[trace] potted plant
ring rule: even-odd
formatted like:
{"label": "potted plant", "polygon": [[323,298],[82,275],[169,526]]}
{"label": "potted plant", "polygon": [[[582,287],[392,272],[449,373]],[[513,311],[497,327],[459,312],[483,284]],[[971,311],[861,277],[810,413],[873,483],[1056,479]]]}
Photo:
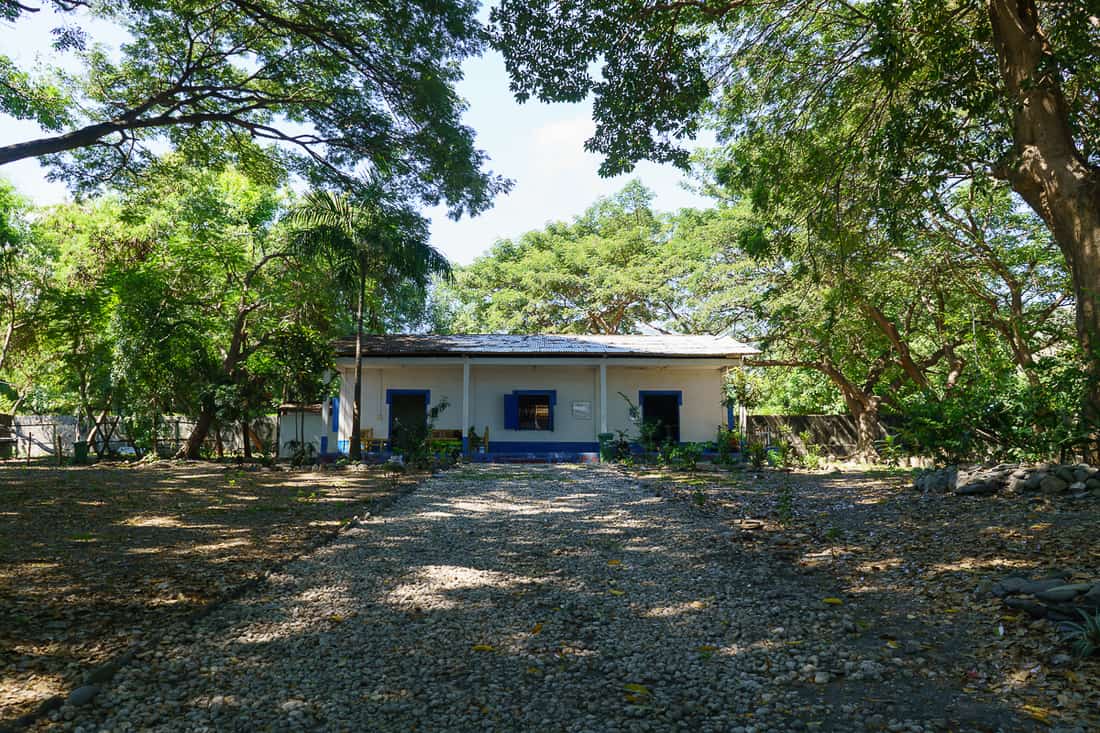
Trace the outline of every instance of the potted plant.
{"label": "potted plant", "polygon": [[471,425],[468,429],[467,436],[469,446],[472,451],[476,448],[476,452],[481,454],[485,453],[485,447],[480,436],[478,434],[475,426]]}

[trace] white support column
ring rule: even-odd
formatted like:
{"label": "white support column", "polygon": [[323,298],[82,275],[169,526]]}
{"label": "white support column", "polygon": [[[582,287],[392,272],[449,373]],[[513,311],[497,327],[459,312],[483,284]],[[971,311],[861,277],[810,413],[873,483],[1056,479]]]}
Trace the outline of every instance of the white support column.
{"label": "white support column", "polygon": [[607,381],[606,362],[601,361],[599,368],[599,393],[600,433],[608,433],[607,408]]}
{"label": "white support column", "polygon": [[470,380],[470,361],[468,356],[463,358],[462,399],[462,423],[461,425],[463,452],[467,453],[469,449],[467,431],[470,424],[470,412],[469,408],[470,394],[469,386]]}

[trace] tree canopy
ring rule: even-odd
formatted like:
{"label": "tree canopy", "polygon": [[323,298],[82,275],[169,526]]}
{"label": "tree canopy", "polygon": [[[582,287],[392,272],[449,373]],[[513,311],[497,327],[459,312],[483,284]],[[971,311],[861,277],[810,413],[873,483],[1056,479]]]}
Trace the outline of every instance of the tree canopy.
{"label": "tree canopy", "polygon": [[551,4],[506,0],[492,13],[494,41],[504,54],[517,97],[574,102],[592,93],[596,130],[586,147],[605,156],[602,173],[620,173],[642,158],[688,163],[682,144],[705,124],[713,124],[726,147],[718,173],[721,182],[746,194],[764,219],[758,241],[781,246],[789,236],[807,236],[813,248],[832,252],[838,260],[881,256],[880,243],[904,235],[909,221],[937,214],[950,205],[950,191],[962,183],[986,189],[1009,186],[1037,215],[1054,238],[1073,283],[1077,333],[1091,378],[1080,416],[1100,433],[1100,124],[1100,22],[1092,2],[1039,3],[1032,0],[966,0],[950,3],[921,0],[882,0],[868,3],[734,0],[682,2],[588,0]]}
{"label": "tree canopy", "polygon": [[980,449],[1011,455],[1048,453],[1075,435],[1066,419],[1080,393],[1079,364],[1071,327],[1072,288],[1049,234],[1035,216],[1015,206],[1004,191],[960,187],[939,216],[915,220],[889,234],[869,226],[858,244],[867,254],[843,259],[815,246],[803,227],[774,232],[771,221],[729,190],[716,208],[663,214],[651,209],[649,193],[636,181],[616,195],[600,200],[570,224],[556,223],[497,245],[457,275],[455,286],[443,294],[455,331],[619,333],[653,332],[732,334],[764,350],[754,364],[767,367],[756,375],[763,408],[816,412],[842,406],[858,420],[862,455],[874,455],[881,414],[902,417],[907,444],[917,452],[968,455]]}
{"label": "tree canopy", "polygon": [[[460,61],[483,50],[484,33],[476,17],[477,4],[466,0],[353,3],[336,1],[282,3],[271,0],[163,0],[96,3],[0,0],[0,14],[17,32],[26,16],[42,12],[56,16],[53,51],[68,63],[56,66],[22,66],[0,53],[0,114],[38,123],[45,137],[0,145],[0,164],[30,157],[42,158],[56,177],[82,190],[94,189],[149,167],[166,143],[196,165],[219,165],[230,162],[261,180],[274,181],[287,169],[320,184],[355,190],[372,174],[382,174],[428,204],[447,202],[453,215],[483,210],[507,183],[484,170],[485,155],[475,147],[473,131],[459,120],[465,104],[453,87],[461,77]],[[117,50],[96,39],[94,30],[113,26],[125,40]]]}

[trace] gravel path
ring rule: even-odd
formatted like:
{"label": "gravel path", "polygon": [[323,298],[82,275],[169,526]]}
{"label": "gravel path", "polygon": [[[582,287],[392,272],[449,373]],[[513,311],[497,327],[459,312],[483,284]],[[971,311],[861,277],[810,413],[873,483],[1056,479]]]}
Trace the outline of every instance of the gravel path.
{"label": "gravel path", "polygon": [[1029,730],[1007,711],[974,704],[962,710],[900,650],[859,632],[856,607],[822,602],[831,595],[826,575],[801,574],[793,564],[742,549],[724,524],[685,505],[664,502],[613,470],[591,466],[476,466],[435,476],[380,517],[371,518],[321,550],[285,568],[258,591],[226,606],[188,629],[171,634],[120,672],[88,706],[64,706],[43,724],[84,731],[159,730],[579,731]]}

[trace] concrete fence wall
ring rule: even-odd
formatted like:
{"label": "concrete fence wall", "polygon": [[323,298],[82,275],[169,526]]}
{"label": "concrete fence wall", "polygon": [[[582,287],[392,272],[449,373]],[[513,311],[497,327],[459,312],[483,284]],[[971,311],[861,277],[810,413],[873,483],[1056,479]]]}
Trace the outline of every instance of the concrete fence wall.
{"label": "concrete fence wall", "polygon": [[[14,441],[14,454],[25,458],[29,447],[31,459],[55,455],[55,440],[60,443],[62,453],[67,456],[73,455],[73,446],[78,434],[78,419],[71,415],[16,415],[10,425],[0,425],[0,440]],[[178,416],[164,417],[158,433],[158,453],[165,456],[172,455],[188,439],[195,424],[195,420]],[[224,426],[217,436],[212,431],[203,444],[213,452],[220,434],[223,452],[229,454],[243,454],[243,442],[239,424]],[[265,416],[251,422],[252,429],[267,452],[273,451],[275,443],[276,421],[275,416]],[[116,453],[133,453],[133,447],[124,423],[120,420],[109,441],[110,451]],[[253,444],[253,452],[260,453]],[[88,433],[85,428],[83,438]]]}

